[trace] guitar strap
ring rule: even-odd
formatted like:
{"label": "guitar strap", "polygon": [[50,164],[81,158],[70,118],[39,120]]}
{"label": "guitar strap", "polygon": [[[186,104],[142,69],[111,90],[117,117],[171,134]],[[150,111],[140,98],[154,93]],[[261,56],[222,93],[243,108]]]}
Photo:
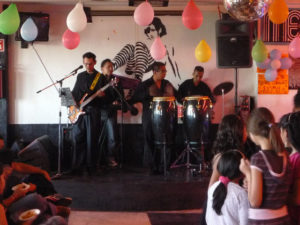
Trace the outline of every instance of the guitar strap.
{"label": "guitar strap", "polygon": [[89,89],[92,91],[93,91],[95,87],[98,82],[99,78],[100,78],[101,74],[102,73],[98,72],[95,77]]}

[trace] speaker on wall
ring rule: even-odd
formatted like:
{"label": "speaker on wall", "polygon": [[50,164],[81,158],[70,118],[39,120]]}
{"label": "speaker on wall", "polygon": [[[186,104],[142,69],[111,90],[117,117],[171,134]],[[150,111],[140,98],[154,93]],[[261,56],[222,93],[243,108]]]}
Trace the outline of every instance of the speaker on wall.
{"label": "speaker on wall", "polygon": [[216,30],[217,52],[217,63],[218,67],[223,68],[247,68],[252,67],[252,60],[251,53],[253,42],[253,23],[243,22],[229,19],[227,20],[218,20],[216,23]]}

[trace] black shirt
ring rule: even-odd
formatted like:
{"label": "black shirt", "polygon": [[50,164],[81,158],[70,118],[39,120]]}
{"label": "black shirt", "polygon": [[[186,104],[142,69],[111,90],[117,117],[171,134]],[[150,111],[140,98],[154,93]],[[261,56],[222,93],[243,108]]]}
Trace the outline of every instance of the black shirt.
{"label": "black shirt", "polygon": [[197,87],[194,84],[193,79],[189,79],[185,81],[179,86],[178,95],[178,99],[177,97],[178,102],[182,103],[183,98],[190,96],[199,95],[204,96],[208,96],[214,104],[216,102],[214,97],[212,94],[210,88],[203,82],[201,80]]}
{"label": "black shirt", "polygon": [[153,97],[167,97],[174,96],[176,95],[176,91],[172,85],[169,81],[165,79],[161,81],[161,86],[159,89],[156,85],[155,82],[152,77],[139,84],[132,97],[129,101],[130,104],[133,104],[137,102],[142,102],[143,104],[143,111],[146,111],[150,109],[150,103],[153,99]]}

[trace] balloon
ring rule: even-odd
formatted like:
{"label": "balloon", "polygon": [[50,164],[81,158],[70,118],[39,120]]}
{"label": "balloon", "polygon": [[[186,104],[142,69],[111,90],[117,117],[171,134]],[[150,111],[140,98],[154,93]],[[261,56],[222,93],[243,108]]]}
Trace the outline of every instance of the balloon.
{"label": "balloon", "polygon": [[277,70],[268,69],[267,71],[266,69],[265,75],[265,79],[270,82],[276,80],[277,76]]}
{"label": "balloon", "polygon": [[227,10],[231,17],[241,21],[253,21],[257,20],[261,18],[265,15],[268,10],[269,7],[272,0],[223,0],[225,9]]}
{"label": "balloon", "polygon": [[272,60],[275,59],[280,59],[282,55],[280,51],[281,50],[276,49],[273,49],[270,53],[270,57]]}
{"label": "balloon", "polygon": [[150,49],[150,53],[152,57],[156,60],[159,60],[165,57],[166,53],[166,49],[161,40],[160,37],[156,37],[156,38],[153,43]]}
{"label": "balloon", "polygon": [[275,24],[280,24],[284,23],[287,19],[289,14],[289,10],[287,5],[285,1],[286,0],[274,0],[271,4],[268,11],[269,20]]}
{"label": "balloon", "polygon": [[300,38],[298,34],[297,38],[296,36],[289,45],[289,54],[294,58],[300,58]]}
{"label": "balloon", "polygon": [[256,62],[257,67],[261,69],[268,69],[270,66],[270,62],[271,62],[269,58],[268,58],[263,62]]}
{"label": "balloon", "polygon": [[146,26],[150,24],[153,20],[154,16],[154,11],[150,3],[146,1],[146,2],[141,3],[135,10],[134,13],[134,19],[137,24],[141,26]]}
{"label": "balloon", "polygon": [[23,24],[21,27],[20,32],[22,39],[29,42],[33,41],[37,38],[38,34],[38,29],[35,23],[31,17],[29,17]]}
{"label": "balloon", "polygon": [[77,3],[75,6],[68,15],[66,21],[68,29],[73,32],[80,32],[84,30],[87,24],[87,18],[85,12],[84,12],[82,3]]}
{"label": "balloon", "polygon": [[281,66],[281,61],[279,59],[275,59],[271,61],[271,65],[270,63],[272,69],[276,70],[280,68]]}
{"label": "balloon", "polygon": [[251,54],[252,54],[252,58],[257,62],[263,62],[267,59],[268,55],[268,51],[265,45],[264,44],[261,40],[257,40],[254,46],[253,46]]}
{"label": "balloon", "polygon": [[10,4],[8,8],[3,11],[0,15],[0,32],[4,34],[5,35],[10,35],[16,32],[18,29],[20,25],[20,17],[16,6],[13,2],[12,4]]}
{"label": "balloon", "polygon": [[211,49],[208,44],[207,44],[205,40],[201,40],[197,46],[195,50],[195,56],[198,61],[203,62],[207,62],[210,58],[212,54],[211,51]]}
{"label": "balloon", "polygon": [[284,58],[282,58],[280,59],[281,65],[280,69],[289,69],[292,65],[292,60],[290,58],[286,57]]}
{"label": "balloon", "polygon": [[184,10],[182,14],[182,21],[184,25],[185,26],[189,29],[194,30],[200,27],[201,25],[203,20],[203,16],[201,12],[196,5],[193,0],[190,0]]}
{"label": "balloon", "polygon": [[79,45],[80,41],[80,35],[78,33],[74,32],[71,31],[67,29],[64,33],[62,37],[62,41],[64,46],[68,49],[73,49],[77,47]]}

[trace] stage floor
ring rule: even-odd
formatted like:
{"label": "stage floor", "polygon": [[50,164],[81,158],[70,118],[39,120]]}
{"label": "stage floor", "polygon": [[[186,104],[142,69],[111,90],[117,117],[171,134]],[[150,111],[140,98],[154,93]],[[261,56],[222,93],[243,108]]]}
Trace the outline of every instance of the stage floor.
{"label": "stage floor", "polygon": [[207,187],[210,174],[209,172],[200,174],[184,168],[171,169],[167,176],[161,175],[149,175],[148,170],[141,168],[123,167],[123,168],[104,170],[100,171],[97,175],[91,176],[78,176],[64,175],[59,179],[53,181],[55,187],[59,193],[74,198],[71,207],[73,211],[84,211],[139,212],[184,210],[201,209],[206,196]]}

